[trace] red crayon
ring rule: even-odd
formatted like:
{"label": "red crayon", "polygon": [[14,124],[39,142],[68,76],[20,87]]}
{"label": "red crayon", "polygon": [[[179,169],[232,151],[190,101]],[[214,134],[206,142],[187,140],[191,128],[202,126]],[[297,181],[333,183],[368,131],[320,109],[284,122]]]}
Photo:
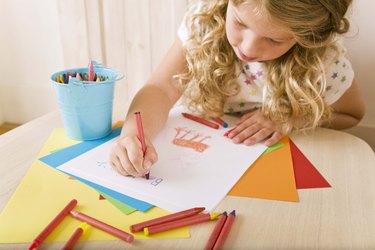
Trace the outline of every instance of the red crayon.
{"label": "red crayon", "polygon": [[94,69],[93,63],[91,60],[89,63],[88,69],[89,67],[88,72],[88,81],[94,81],[95,74]]}
{"label": "red crayon", "polygon": [[212,250],[213,246],[214,246],[217,239],[220,233],[227,218],[227,212],[225,212],[221,215],[220,215],[213,230],[207,243],[204,249],[205,250]]}
{"label": "red crayon", "polygon": [[199,117],[195,116],[191,114],[186,113],[182,113],[182,114],[184,117],[197,122],[210,127],[216,129],[220,128],[219,127],[219,125],[211,122]]}
{"label": "red crayon", "polygon": [[62,249],[63,250],[68,250],[72,249],[80,237],[86,229],[87,224],[86,223],[82,223],[73,233],[69,239],[65,244]]}
{"label": "red crayon", "polygon": [[205,210],[205,208],[203,207],[195,207],[197,208],[193,208],[179,212],[164,216],[157,218],[132,225],[130,227],[131,232],[136,232],[141,231],[146,227],[148,227],[168,222],[184,218],[195,215]]}
{"label": "red crayon", "polygon": [[222,213],[211,213],[207,214],[202,214],[185,218],[178,220],[172,221],[165,223],[152,226],[144,228],[144,232],[146,236],[173,229],[190,225],[196,224],[213,220],[217,218]]}
{"label": "red crayon", "polygon": [[228,216],[217,239],[215,244],[213,248],[213,250],[217,250],[222,249],[223,246],[227,237],[229,234],[234,221],[236,214],[234,209]]}
{"label": "red crayon", "polygon": [[134,236],[128,233],[96,219],[82,213],[73,210],[69,212],[72,216],[93,226],[121,239],[126,241],[130,243],[134,241]]}
{"label": "red crayon", "polygon": [[[143,155],[145,155],[146,149],[146,145],[143,128],[141,116],[140,112],[135,112],[134,115],[134,117],[136,121],[138,135],[138,139],[140,140],[142,148]],[[145,174],[146,179],[149,179],[150,172],[149,172]]]}
{"label": "red crayon", "polygon": [[227,128],[228,126],[228,125],[225,121],[220,118],[212,117],[211,119],[222,126],[222,127]]}
{"label": "red crayon", "polygon": [[57,227],[57,226],[65,217],[77,204],[77,200],[75,199],[74,199],[70,201],[61,211],[47,226],[33,241],[29,247],[29,250],[31,250],[37,248],[43,241],[53,230],[53,229]]}

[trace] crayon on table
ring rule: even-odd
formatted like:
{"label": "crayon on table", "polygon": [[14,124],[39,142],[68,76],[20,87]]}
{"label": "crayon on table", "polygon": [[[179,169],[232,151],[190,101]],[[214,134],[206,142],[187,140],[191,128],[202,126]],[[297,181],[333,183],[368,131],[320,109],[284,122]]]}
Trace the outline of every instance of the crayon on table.
{"label": "crayon on table", "polygon": [[73,210],[69,212],[72,216],[78,219],[106,232],[121,239],[130,243],[134,241],[134,236],[126,232],[112,226],[96,219],[85,214]]}
{"label": "crayon on table", "polygon": [[228,216],[217,239],[213,248],[211,249],[216,250],[222,249],[223,246],[227,237],[229,234],[233,224],[234,220],[236,216],[235,210],[233,210]]}
{"label": "crayon on table", "polygon": [[211,119],[222,126],[222,127],[227,128],[228,126],[228,125],[225,121],[220,118],[212,117]]}
{"label": "crayon on table", "polygon": [[219,235],[225,222],[227,218],[227,212],[224,212],[223,214],[219,216],[215,226],[213,230],[205,247],[204,250],[212,250]]}
{"label": "crayon on table", "polygon": [[43,241],[57,226],[69,213],[77,204],[78,203],[76,199],[72,199],[61,211],[46,227],[32,242],[29,247],[29,250],[31,250],[37,248]]}
{"label": "crayon on table", "polygon": [[195,116],[191,114],[186,113],[182,113],[182,115],[186,118],[197,122],[210,127],[216,129],[220,128],[219,127],[219,125],[215,123],[211,122],[199,117]]}
{"label": "crayon on table", "polygon": [[129,226],[132,233],[141,231],[146,227],[148,227],[176,220],[192,216],[197,214],[205,210],[205,208],[203,207],[195,207],[197,208],[193,208],[175,213],[157,218]]}
{"label": "crayon on table", "polygon": [[[146,146],[144,134],[143,126],[140,112],[136,112],[135,111],[134,116],[136,122],[138,135],[138,139],[140,140],[142,148],[143,155],[145,155],[146,150]],[[150,172],[149,172],[145,174],[146,179],[149,179]]]}
{"label": "crayon on table", "polygon": [[80,237],[85,231],[87,227],[87,223],[85,222],[86,223],[82,223],[73,233],[69,239],[64,245],[62,249],[63,250],[68,250],[72,249]]}
{"label": "crayon on table", "polygon": [[203,214],[195,216],[185,218],[178,220],[171,221],[166,223],[156,225],[144,228],[144,234],[147,236],[161,232],[177,228],[191,225],[209,221],[214,220],[222,213],[210,213],[208,214]]}

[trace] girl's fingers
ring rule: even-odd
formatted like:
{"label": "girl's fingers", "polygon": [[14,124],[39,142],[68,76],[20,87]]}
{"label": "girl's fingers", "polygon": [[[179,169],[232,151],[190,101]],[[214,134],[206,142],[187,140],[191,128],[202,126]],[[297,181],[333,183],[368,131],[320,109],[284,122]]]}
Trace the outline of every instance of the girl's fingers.
{"label": "girl's fingers", "polygon": [[120,163],[123,169],[128,173],[133,176],[141,176],[142,174],[142,172],[139,172],[136,168],[136,167],[128,158],[128,153],[130,153],[131,152],[127,152],[126,149],[123,149],[119,152],[117,152],[117,155],[120,161]]}
{"label": "girl's fingers", "polygon": [[151,165],[157,161],[158,157],[156,151],[154,147],[150,141],[146,139],[147,148],[145,152],[142,151],[141,143],[136,136],[128,136],[117,140],[114,144],[109,154],[110,162],[113,168],[121,174],[125,176],[131,175],[134,176],[142,176],[146,174],[150,169]]}
{"label": "girl's fingers", "polygon": [[258,110],[253,110],[255,111],[251,111],[241,116],[240,118],[236,123],[236,125],[238,125],[242,123],[253,116],[257,111]]}
{"label": "girl's fingers", "polygon": [[268,146],[268,147],[273,145],[282,139],[285,136],[281,133],[276,131],[277,132],[274,132],[270,138],[265,141],[265,145]]}
{"label": "girl's fingers", "polygon": [[273,131],[267,128],[261,128],[249,137],[245,139],[243,143],[248,146],[253,145],[257,143],[262,141],[270,136],[273,132]]}
{"label": "girl's fingers", "polygon": [[[247,124],[243,126],[242,123],[238,128],[238,133],[231,138],[233,142],[237,144],[240,143],[241,143],[248,138],[251,137],[260,130],[262,129],[262,127],[261,125],[257,123],[252,123],[254,124]],[[248,123],[247,121],[246,123]]]}
{"label": "girl's fingers", "polygon": [[251,127],[257,124],[257,122],[252,119],[248,118],[250,119],[245,120],[237,125],[233,130],[229,132],[228,137],[228,138],[233,139],[235,143],[237,140],[237,143],[242,142],[244,136],[246,136],[245,132],[246,133],[250,133],[252,132],[248,129],[255,129]]}
{"label": "girl's fingers", "polygon": [[122,175],[127,176],[131,175],[127,172],[126,172],[124,168],[123,168],[119,159],[117,156],[112,156],[110,160],[111,165],[114,169],[115,170],[121,174]]}
{"label": "girl's fingers", "polygon": [[149,171],[151,166],[158,160],[158,156],[155,149],[152,144],[148,144],[146,151],[146,153],[144,157],[143,167],[145,171]]}

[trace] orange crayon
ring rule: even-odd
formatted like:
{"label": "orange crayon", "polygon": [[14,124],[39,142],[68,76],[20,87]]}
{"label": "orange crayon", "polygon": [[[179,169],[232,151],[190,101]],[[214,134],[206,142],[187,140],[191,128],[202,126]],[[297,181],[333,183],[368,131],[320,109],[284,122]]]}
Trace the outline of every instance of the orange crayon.
{"label": "orange crayon", "polygon": [[227,218],[227,212],[225,212],[221,215],[220,215],[213,230],[207,243],[204,249],[205,250],[211,250],[215,244],[218,237],[224,225]]}
{"label": "orange crayon", "polygon": [[126,232],[112,226],[96,219],[85,214],[73,210],[69,212],[72,216],[78,219],[106,232],[121,239],[130,243],[134,241],[134,236]]}
{"label": "orange crayon", "polygon": [[218,118],[214,117],[212,117],[211,119],[222,126],[222,127],[227,128],[228,126],[228,125],[225,121],[220,118],[216,117]]}
{"label": "orange crayon", "polygon": [[186,118],[197,122],[210,127],[216,129],[220,128],[219,127],[219,125],[212,122],[206,120],[202,118],[195,116],[191,114],[186,113],[182,113],[182,115]]}
{"label": "orange crayon", "polygon": [[228,216],[217,239],[213,249],[214,250],[222,249],[223,246],[227,237],[229,234],[231,229],[236,215],[235,210],[233,210]]}
{"label": "orange crayon", "polygon": [[191,216],[195,215],[205,210],[205,208],[203,207],[195,207],[197,208],[193,208],[179,212],[164,216],[157,218],[132,225],[130,227],[131,232],[135,232],[142,231],[144,228],[168,222],[173,221]]}
{"label": "orange crayon", "polygon": [[72,249],[80,237],[84,232],[86,230],[87,224],[88,223],[82,223],[73,233],[69,239],[65,244],[62,249],[63,250],[68,250]]}
{"label": "orange crayon", "polygon": [[180,220],[171,221],[166,223],[156,225],[144,228],[144,232],[146,236],[173,229],[182,227],[196,224],[213,220],[215,220],[222,213],[210,213],[208,214],[202,214],[195,216],[184,218]]}
{"label": "orange crayon", "polygon": [[77,204],[77,200],[73,199],[61,210],[59,214],[56,215],[56,216],[44,229],[32,242],[29,247],[29,250],[31,250],[37,248],[44,240],[59,224],[69,213]]}

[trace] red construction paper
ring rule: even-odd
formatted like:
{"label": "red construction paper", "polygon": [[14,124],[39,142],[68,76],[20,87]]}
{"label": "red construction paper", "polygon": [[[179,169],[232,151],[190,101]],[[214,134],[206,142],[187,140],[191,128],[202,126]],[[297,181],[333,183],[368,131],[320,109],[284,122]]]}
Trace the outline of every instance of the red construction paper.
{"label": "red construction paper", "polygon": [[306,157],[298,148],[293,142],[294,141],[290,140],[290,147],[292,155],[296,185],[297,189],[319,188],[332,187]]}

